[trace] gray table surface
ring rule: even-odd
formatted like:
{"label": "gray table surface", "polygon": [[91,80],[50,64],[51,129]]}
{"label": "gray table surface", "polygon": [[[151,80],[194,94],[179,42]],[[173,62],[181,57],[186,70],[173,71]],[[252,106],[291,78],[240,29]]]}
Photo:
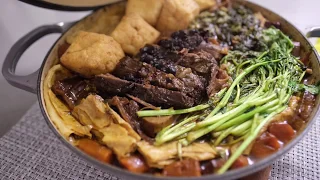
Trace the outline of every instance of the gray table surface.
{"label": "gray table surface", "polygon": [[[38,104],[35,104],[17,124],[5,135],[0,140],[0,180],[33,179],[59,179],[63,180],[68,179],[72,180],[85,179],[119,179],[89,164],[65,147],[55,135],[51,131],[47,125],[40,111]],[[320,123],[318,119],[306,137],[301,141],[288,153],[279,159],[273,164],[273,168],[270,176],[270,180],[320,180],[320,142],[319,138],[320,132]]]}

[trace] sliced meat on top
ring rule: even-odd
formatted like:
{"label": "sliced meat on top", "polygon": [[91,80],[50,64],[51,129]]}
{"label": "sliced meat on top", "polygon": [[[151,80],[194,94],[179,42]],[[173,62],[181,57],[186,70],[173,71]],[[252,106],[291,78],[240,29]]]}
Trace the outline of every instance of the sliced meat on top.
{"label": "sliced meat on top", "polygon": [[54,93],[60,97],[66,102],[70,109],[73,109],[75,105],[77,105],[82,99],[87,97],[88,96],[90,92],[94,92],[94,88],[85,80],[78,76],[77,76],[69,78],[58,81],[55,82],[51,89]]}
{"label": "sliced meat on top", "polygon": [[201,50],[211,54],[217,61],[220,61],[222,58],[224,54],[225,56],[228,52],[227,48],[223,48],[220,46],[215,44],[204,42],[202,42],[196,49],[197,51]]}
{"label": "sliced meat on top", "polygon": [[[191,78],[189,78],[185,75],[181,74],[181,78],[176,77],[170,73],[166,73],[157,69],[149,64],[128,57],[123,58],[117,66],[113,73],[116,76],[122,79],[135,82],[141,84],[148,85],[152,85],[164,88],[169,90],[178,91],[182,92],[195,99],[196,103],[200,103],[201,99],[204,94],[202,88],[194,88],[196,82],[198,84],[202,83],[197,81],[196,77],[192,77],[191,76],[192,80],[187,80]],[[184,73],[190,74],[188,71]]]}
{"label": "sliced meat on top", "polygon": [[129,57],[124,57],[118,64],[116,68],[113,72],[114,75],[120,78],[142,84],[150,84],[152,85],[161,87],[172,90],[182,91],[185,87],[184,82],[177,78],[172,74],[168,74],[157,69],[146,63],[143,63],[135,59],[133,59]]}
{"label": "sliced meat on top", "polygon": [[136,102],[123,97],[114,96],[109,102],[110,105],[116,106],[116,107],[118,110],[123,119],[129,123],[133,129],[137,131],[137,128],[138,130],[140,126],[139,123],[138,118],[136,114],[136,113],[140,108],[138,104]]}
{"label": "sliced meat on top", "polygon": [[190,68],[195,72],[200,75],[207,77],[210,75],[212,67],[216,65],[217,65],[217,63],[214,57],[209,53],[205,51],[201,50],[196,50],[198,51],[189,52],[185,53],[176,63],[185,67],[189,67]]}
{"label": "sliced meat on top", "polygon": [[174,52],[167,51],[155,45],[148,45],[140,50],[140,60],[149,64],[163,72],[170,73],[181,80],[185,85],[186,89],[184,89],[190,96],[195,97],[197,105],[199,103],[199,99],[205,94],[206,82],[204,78],[200,76],[195,74],[192,69],[176,64],[182,56],[182,54],[178,54]]}
{"label": "sliced meat on top", "polygon": [[207,89],[207,95],[210,97],[214,96],[217,93],[222,89],[230,86],[230,82],[231,78],[224,69],[220,68],[216,65],[215,64],[212,68],[209,83]]}
{"label": "sliced meat on top", "polygon": [[178,91],[174,91],[154,86],[150,85],[144,85],[124,80],[118,78],[110,74],[106,74],[104,75],[99,75],[94,78],[94,83],[98,91],[98,93],[104,96],[117,95],[124,95],[129,94],[137,97],[141,99],[154,105],[159,106],[166,108],[173,107],[178,109],[181,108],[192,107],[194,104],[194,99],[189,97],[183,93]]}
{"label": "sliced meat on top", "polygon": [[123,97],[114,96],[108,103],[113,106],[116,106],[120,114],[125,121],[129,123],[132,128],[141,136],[141,138],[149,142],[153,142],[153,139],[146,135],[141,129],[140,120],[137,115],[137,110],[138,112],[140,108],[139,106],[136,102],[132,100],[128,100],[127,98]]}

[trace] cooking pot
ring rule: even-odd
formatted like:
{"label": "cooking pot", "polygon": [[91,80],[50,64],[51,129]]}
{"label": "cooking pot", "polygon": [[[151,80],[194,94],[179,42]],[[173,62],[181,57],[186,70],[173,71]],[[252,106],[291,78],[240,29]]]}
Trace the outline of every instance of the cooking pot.
{"label": "cooking pot", "polygon": [[[50,128],[54,133],[70,150],[94,165],[113,175],[124,179],[143,180],[166,179],[214,180],[231,179],[235,179],[252,174],[270,165],[288,151],[304,137],[311,128],[320,113],[319,108],[319,96],[317,96],[316,105],[307,124],[298,132],[296,137],[283,148],[271,155],[259,161],[254,164],[240,169],[229,171],[220,175],[215,174],[199,177],[181,178],[161,177],[145,174],[135,174],[115,166],[103,163],[94,159],[69,143],[58,131],[48,115],[45,104],[43,89],[44,85],[43,83],[49,69],[59,61],[58,56],[58,47],[66,41],[71,41],[76,31],[80,30],[84,30],[108,34],[113,30],[123,15],[125,10],[125,2],[121,2],[98,9],[80,21],[71,23],[61,23],[49,25],[45,25],[37,28],[28,33],[14,44],[7,55],[3,65],[2,72],[5,78],[11,85],[38,95],[39,104],[45,120]],[[301,56],[310,55],[310,60],[314,78],[318,81],[320,80],[320,59],[315,49],[305,36],[296,28],[286,20],[275,13],[265,8],[251,2],[237,0],[236,3],[241,3],[254,11],[260,12],[269,20],[273,22],[280,22],[282,26],[282,30],[294,40],[301,43]],[[61,37],[55,42],[47,54],[39,70],[27,76],[19,76],[15,75],[16,66],[23,52],[31,45],[39,39],[46,35],[52,33],[62,33]],[[310,37],[320,36],[320,28],[314,28],[306,35]],[[100,20],[104,22],[101,28]]]}

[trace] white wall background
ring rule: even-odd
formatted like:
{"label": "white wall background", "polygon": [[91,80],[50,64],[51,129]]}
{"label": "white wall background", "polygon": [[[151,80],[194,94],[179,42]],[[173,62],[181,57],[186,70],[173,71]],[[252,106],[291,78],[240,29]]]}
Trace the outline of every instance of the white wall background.
{"label": "white wall background", "polygon": [[[33,29],[41,25],[55,23],[63,21],[75,21],[86,15],[89,12],[67,12],[48,10],[32,6],[18,1],[8,0],[1,0],[0,13],[0,64],[1,68],[4,59],[11,46],[21,37]],[[305,32],[306,28],[317,25],[320,25],[320,0],[251,0],[254,2],[261,4],[270,9],[278,13],[288,19],[300,29]],[[36,97],[35,95],[13,87],[7,83],[1,73],[0,78],[0,137],[14,124],[18,121],[25,112],[32,104],[36,102]],[[23,56],[20,63],[18,64],[17,73],[20,75],[25,75],[37,70],[50,47],[59,36],[58,34],[47,36],[39,41],[30,48]]]}

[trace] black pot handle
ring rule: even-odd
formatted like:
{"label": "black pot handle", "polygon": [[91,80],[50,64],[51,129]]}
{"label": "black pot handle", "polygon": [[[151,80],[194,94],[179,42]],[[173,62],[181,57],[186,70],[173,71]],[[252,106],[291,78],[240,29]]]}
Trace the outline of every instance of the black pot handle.
{"label": "black pot handle", "polygon": [[5,59],[3,65],[2,69],[2,73],[7,82],[13,86],[27,91],[32,93],[36,93],[37,89],[37,81],[39,73],[39,69],[35,72],[25,76],[21,76],[15,75],[16,66],[20,58],[25,51],[27,49],[35,42],[44,36],[49,34],[56,33],[63,33],[74,23],[65,23],[61,22],[61,23],[51,25],[47,25],[41,26],[33,30],[21,38],[12,46]]}

